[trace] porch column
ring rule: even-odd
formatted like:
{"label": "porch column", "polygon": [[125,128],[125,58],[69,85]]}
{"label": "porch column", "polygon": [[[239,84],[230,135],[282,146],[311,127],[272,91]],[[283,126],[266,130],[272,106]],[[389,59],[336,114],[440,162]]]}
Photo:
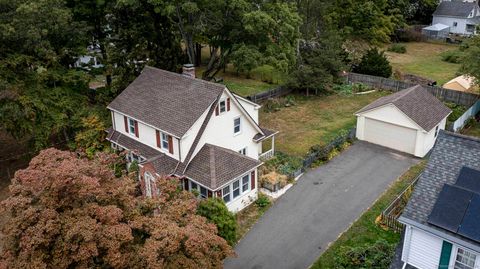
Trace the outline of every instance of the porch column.
{"label": "porch column", "polygon": [[274,148],[275,140],[275,136],[272,136],[272,142],[270,143],[272,143],[271,147],[273,155],[275,152]]}

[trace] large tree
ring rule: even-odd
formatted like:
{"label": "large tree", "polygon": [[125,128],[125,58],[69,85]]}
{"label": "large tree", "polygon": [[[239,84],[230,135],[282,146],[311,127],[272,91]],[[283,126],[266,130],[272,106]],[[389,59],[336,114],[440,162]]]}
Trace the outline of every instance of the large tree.
{"label": "large tree", "polygon": [[217,230],[214,224],[207,223],[206,219],[196,214],[197,202],[191,193],[179,190],[177,179],[157,179],[159,194],[153,198],[137,197],[134,179],[124,175],[118,178],[114,175],[113,167],[119,158],[114,155],[100,154],[92,160],[77,157],[74,153],[50,149],[40,151],[38,156],[32,159],[28,168],[17,172],[10,187],[11,196],[1,203],[1,208],[8,213],[8,221],[2,230],[4,234],[0,265],[9,268],[216,268],[221,267],[223,259],[232,254],[232,250],[225,240],[217,235]]}
{"label": "large tree", "polygon": [[464,52],[464,55],[461,62],[462,62],[461,70],[463,73],[473,77],[476,85],[480,86],[480,36],[476,36],[471,39],[467,41],[463,48]]}

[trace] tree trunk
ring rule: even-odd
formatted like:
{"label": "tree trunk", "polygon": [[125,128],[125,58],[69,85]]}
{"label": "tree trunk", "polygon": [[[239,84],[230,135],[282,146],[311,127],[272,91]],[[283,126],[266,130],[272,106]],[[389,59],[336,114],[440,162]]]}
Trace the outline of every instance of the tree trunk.
{"label": "tree trunk", "polygon": [[196,60],[195,58],[195,63],[194,63],[197,67],[201,65],[201,58],[202,48],[201,44],[196,42],[195,45],[195,50],[196,50],[195,54]]}

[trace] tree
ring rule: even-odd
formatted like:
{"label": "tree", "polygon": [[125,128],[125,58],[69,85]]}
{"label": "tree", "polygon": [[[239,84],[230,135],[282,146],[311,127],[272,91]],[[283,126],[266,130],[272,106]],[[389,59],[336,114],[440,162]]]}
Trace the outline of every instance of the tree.
{"label": "tree", "polygon": [[392,75],[392,67],[389,62],[384,53],[375,48],[366,51],[368,52],[363,56],[361,61],[358,66],[353,67],[353,71],[358,73],[376,76],[386,77],[387,78]]}
{"label": "tree", "polygon": [[251,77],[250,76],[251,69],[252,70],[260,65],[262,56],[261,54],[255,46],[246,46],[243,44],[238,47],[240,48],[235,49],[231,56],[233,64],[237,72],[242,72],[247,74],[247,77]]}
{"label": "tree", "polygon": [[461,71],[466,74],[474,78],[475,78],[474,83],[480,87],[480,36],[475,36],[468,41],[464,47],[464,55],[461,62],[462,62]]}
{"label": "tree", "polygon": [[42,150],[30,163],[28,168],[17,172],[10,187],[11,196],[1,203],[1,208],[8,213],[8,220],[2,231],[4,235],[0,266],[11,268],[214,268],[221,267],[223,259],[233,254],[232,249],[223,238],[216,235],[217,229],[215,225],[207,223],[205,218],[195,214],[197,205],[196,200],[191,193],[178,190],[179,183],[175,178],[157,179],[157,187],[160,191],[159,195],[153,198],[136,197],[134,180],[124,175],[119,178],[115,177],[112,167],[117,155],[99,154],[92,160],[77,157],[74,153],[52,149]]}
{"label": "tree", "polygon": [[75,148],[82,151],[86,153],[89,158],[93,158],[96,153],[103,150],[105,147],[105,140],[106,134],[105,132],[106,128],[104,123],[98,115],[90,115],[81,119],[82,125],[82,130],[78,132],[75,137]]}
{"label": "tree", "polygon": [[235,217],[228,209],[222,199],[216,198],[210,198],[200,202],[197,210],[197,214],[203,216],[216,225],[218,229],[218,235],[222,237],[232,246],[236,241],[237,223]]}

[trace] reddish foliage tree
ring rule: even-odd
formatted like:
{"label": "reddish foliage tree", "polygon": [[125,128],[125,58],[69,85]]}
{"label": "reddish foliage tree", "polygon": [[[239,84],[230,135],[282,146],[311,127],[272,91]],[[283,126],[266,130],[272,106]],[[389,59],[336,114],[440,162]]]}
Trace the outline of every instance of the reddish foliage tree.
{"label": "reddish foliage tree", "polygon": [[154,198],[135,197],[135,183],[133,179],[125,176],[118,178],[113,174],[112,166],[116,155],[100,154],[92,160],[77,157],[74,153],[48,148],[32,159],[28,168],[17,172],[10,187],[11,196],[1,203],[1,207],[9,214],[9,220],[3,228],[4,237],[0,263],[0,268],[149,268],[217,268],[222,266],[223,259],[234,254],[232,249],[223,238],[219,237],[215,226],[206,222],[205,218],[195,214],[197,202],[191,193],[180,191],[177,180],[171,179],[157,180],[160,194]]}

